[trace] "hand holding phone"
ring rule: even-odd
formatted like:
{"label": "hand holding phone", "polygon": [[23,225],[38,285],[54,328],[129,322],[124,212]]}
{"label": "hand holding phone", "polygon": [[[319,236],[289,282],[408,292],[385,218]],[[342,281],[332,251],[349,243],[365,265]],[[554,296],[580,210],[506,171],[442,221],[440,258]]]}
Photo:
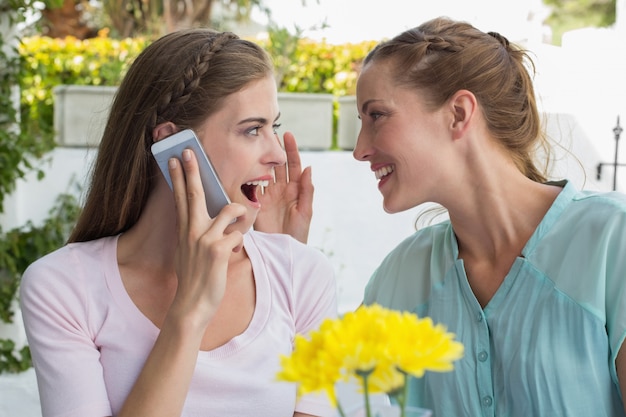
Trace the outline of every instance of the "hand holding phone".
{"label": "hand holding phone", "polygon": [[170,188],[173,190],[173,187],[168,168],[168,160],[173,157],[177,158],[182,161],[182,152],[186,149],[191,149],[194,153],[198,162],[201,179],[205,195],[206,203],[208,212],[211,218],[215,218],[225,205],[230,204],[230,200],[223,188],[217,174],[194,132],[190,128],[182,131],[156,142],[151,146],[151,150],[154,157]]}

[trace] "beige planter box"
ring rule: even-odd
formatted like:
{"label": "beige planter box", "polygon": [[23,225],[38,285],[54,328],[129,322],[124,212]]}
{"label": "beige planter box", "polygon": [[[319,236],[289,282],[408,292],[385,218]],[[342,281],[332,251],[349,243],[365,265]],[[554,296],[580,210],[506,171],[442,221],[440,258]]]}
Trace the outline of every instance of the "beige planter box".
{"label": "beige planter box", "polygon": [[361,121],[358,117],[358,114],[356,102],[356,96],[343,96],[338,98],[339,107],[337,141],[338,147],[345,150],[354,150],[361,127]]}
{"label": "beige planter box", "polygon": [[[55,87],[54,92],[55,113],[54,118],[55,128],[59,145],[69,147],[77,147],[84,146],[91,147],[98,146],[104,129],[109,109],[118,87],[63,85]],[[332,144],[333,106],[333,96],[329,94],[279,93],[278,100],[281,113],[280,122],[282,126],[279,132],[290,131],[295,135],[301,149],[310,150],[322,150],[329,149]]]}
{"label": "beige planter box", "polygon": [[287,93],[278,93],[278,102],[281,113],[280,121],[281,125],[280,131],[281,135],[286,131],[292,132],[295,136],[300,149],[311,150],[325,150],[330,149],[332,145],[333,123],[333,95],[329,94]]}
{"label": "beige planter box", "polygon": [[54,100],[54,124],[57,143],[61,146],[73,147],[78,146],[98,146],[103,132],[111,103],[118,87],[104,86],[61,85],[54,88],[53,92]]}

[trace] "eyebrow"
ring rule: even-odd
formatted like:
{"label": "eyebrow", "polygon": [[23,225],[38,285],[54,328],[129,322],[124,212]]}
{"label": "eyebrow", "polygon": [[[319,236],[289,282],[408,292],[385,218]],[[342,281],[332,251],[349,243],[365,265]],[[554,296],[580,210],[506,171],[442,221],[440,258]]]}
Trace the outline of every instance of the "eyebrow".
{"label": "eyebrow", "polygon": [[[252,117],[241,120],[237,125],[241,125],[246,124],[251,122],[255,122],[261,124],[266,124],[268,123],[268,119],[261,117]],[[280,118],[281,114],[280,111],[277,116],[274,120],[273,122],[275,122]]]}
{"label": "eyebrow", "polygon": [[361,108],[361,112],[366,115],[369,105],[375,102],[382,101],[381,99],[370,99],[363,103],[363,104]]}

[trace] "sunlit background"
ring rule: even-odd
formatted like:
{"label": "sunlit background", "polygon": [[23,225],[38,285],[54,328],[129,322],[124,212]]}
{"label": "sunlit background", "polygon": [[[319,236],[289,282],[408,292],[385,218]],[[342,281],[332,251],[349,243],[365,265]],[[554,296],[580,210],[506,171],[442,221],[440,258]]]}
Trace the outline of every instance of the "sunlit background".
{"label": "sunlit background", "polygon": [[[472,23],[483,31],[496,31],[531,51],[536,65],[535,84],[541,110],[548,121],[548,134],[557,146],[557,163],[552,177],[571,179],[579,188],[626,191],[626,166],[620,166],[616,176],[610,163],[626,164],[626,133],[621,135],[621,145],[614,130],[620,117],[621,128],[626,126],[626,0],[388,0],[377,2],[362,0],[306,0],[304,6],[302,0],[213,0],[219,22],[219,7],[234,3],[259,4],[270,11],[270,15],[253,6],[250,21],[232,26],[233,31],[245,36],[262,36],[268,23],[305,37],[334,44],[356,43],[368,40],[382,40],[434,17],[443,15]],[[302,151],[303,164],[312,166],[316,190],[313,220],[309,244],[322,250],[334,265],[338,284],[340,312],[350,311],[359,305],[367,280],[387,252],[415,230],[414,223],[419,208],[394,215],[384,213],[374,177],[367,164],[355,161],[348,151]],[[29,373],[19,375],[0,386],[0,416],[40,417],[32,368]],[[141,0],[57,0],[62,3],[72,1],[92,15],[103,4],[138,4]],[[12,202],[19,217],[34,207],[47,214],[47,208],[41,203],[46,185],[41,183],[36,194],[29,192],[28,201],[37,194],[38,204],[26,204],[18,199]],[[9,329],[0,322],[0,339],[7,333],[20,343],[25,343],[22,329]],[[4,15],[11,9],[3,8],[9,0],[0,0],[0,31],[7,22]],[[61,13],[56,16],[60,25],[72,21]],[[32,396],[29,401],[10,401],[21,397],[23,391]],[[161,16],[157,16],[155,30],[166,26]],[[598,160],[606,163],[598,177]],[[82,27],[85,32],[96,32],[89,27]],[[142,1],[145,6],[160,3]],[[190,4],[205,0],[186,0]]]}
{"label": "sunlit background", "polygon": [[[501,31],[515,41],[528,39],[539,40],[550,32],[542,22],[548,17],[549,9],[541,0],[503,0],[477,0],[473,1],[451,0],[428,1],[422,0],[389,0],[382,2],[371,2],[356,0],[307,0],[304,7],[297,1],[267,0],[263,1],[271,11],[272,19],[279,24],[288,28],[296,26],[306,30],[305,35],[315,39],[325,39],[331,43],[359,42],[365,40],[377,40],[394,35],[403,30],[417,25],[425,20],[444,15],[452,18],[466,20],[483,30]],[[252,16],[260,22],[267,22],[266,17],[257,10]],[[319,29],[324,23],[329,26],[325,29]]]}
{"label": "sunlit background", "polygon": [[[615,4],[616,22],[604,27],[587,26],[579,21],[578,27],[570,28],[564,23],[548,24],[552,8],[540,0],[481,0],[473,1],[451,0],[431,1],[389,0],[373,3],[360,0],[331,0],[307,1],[304,7],[298,1],[266,0],[265,4],[271,9],[271,19],[281,26],[303,30],[303,36],[332,43],[356,42],[388,38],[423,21],[442,15],[472,23],[483,31],[496,31],[531,51],[536,67],[535,83],[541,109],[551,121],[548,133],[557,146],[557,166],[555,176],[571,178],[580,188],[610,190],[614,187],[613,166],[603,166],[601,178],[596,177],[596,161],[626,162],[626,143],[619,147],[614,130],[621,115],[620,126],[626,125],[626,0],[618,0]],[[386,252],[412,231],[417,210],[389,216],[382,213],[380,196],[368,194],[369,204],[360,204],[362,196],[354,195],[339,208],[324,198],[337,174],[333,172],[333,161],[326,158],[326,165],[317,154],[306,154],[304,160],[312,162],[318,186],[312,243],[326,250],[335,262],[339,277],[341,310],[348,310],[358,305],[367,279]],[[375,189],[375,181],[365,166],[355,165],[355,177],[334,186],[352,184],[353,190],[359,190],[358,185]],[[615,189],[626,190],[626,167],[619,167]],[[257,13],[252,17],[262,24],[268,23],[264,15]],[[336,210],[345,210],[345,221],[337,221]],[[351,230],[358,230],[359,242],[356,246]],[[334,216],[327,214],[331,210],[336,211]]]}

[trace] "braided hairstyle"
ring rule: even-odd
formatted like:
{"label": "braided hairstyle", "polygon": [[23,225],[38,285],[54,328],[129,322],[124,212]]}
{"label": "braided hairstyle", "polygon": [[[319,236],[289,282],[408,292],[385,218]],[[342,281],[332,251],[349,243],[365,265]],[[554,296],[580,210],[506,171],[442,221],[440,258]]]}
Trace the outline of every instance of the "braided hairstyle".
{"label": "braided hairstyle", "polygon": [[91,240],[124,232],[136,223],[159,174],[150,151],[153,141],[152,132],[157,125],[171,121],[180,130],[199,127],[207,118],[218,110],[223,100],[252,82],[273,74],[272,60],[260,46],[228,32],[219,32],[209,29],[189,29],[167,34],[144,49],[131,66],[118,89],[111,107],[92,173],[90,185],[84,207],[69,240],[71,242]]}
{"label": "braided hairstyle", "polygon": [[486,121],[487,126],[493,137],[507,149],[518,169],[527,177],[538,182],[546,182],[546,166],[539,170],[535,164],[535,155],[540,149],[546,157],[550,152],[547,140],[542,130],[541,121],[537,107],[530,71],[534,74],[534,65],[527,52],[510,43],[505,37],[495,32],[484,33],[468,23],[455,21],[440,17],[426,22],[376,46],[364,60],[364,65],[377,61],[392,60],[392,79],[400,86],[418,91],[429,108],[433,110],[439,108],[460,89],[470,90],[476,97]]}

